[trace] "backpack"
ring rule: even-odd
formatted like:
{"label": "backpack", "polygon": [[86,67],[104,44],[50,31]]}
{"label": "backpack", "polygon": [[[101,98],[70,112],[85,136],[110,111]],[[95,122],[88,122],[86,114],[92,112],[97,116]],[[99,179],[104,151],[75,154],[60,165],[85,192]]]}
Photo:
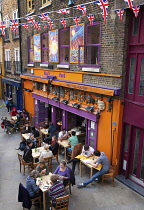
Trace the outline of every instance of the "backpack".
{"label": "backpack", "polygon": [[24,150],[26,146],[26,142],[20,142],[19,148],[22,152]]}

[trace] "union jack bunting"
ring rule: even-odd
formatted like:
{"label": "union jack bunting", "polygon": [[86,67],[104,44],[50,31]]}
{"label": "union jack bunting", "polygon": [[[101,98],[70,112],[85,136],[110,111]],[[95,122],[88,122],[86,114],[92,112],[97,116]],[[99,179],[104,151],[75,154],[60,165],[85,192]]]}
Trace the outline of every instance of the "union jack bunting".
{"label": "union jack bunting", "polygon": [[18,33],[18,30],[19,24],[17,20],[17,19],[13,20],[10,20],[11,25],[10,26],[11,30],[15,33]]}
{"label": "union jack bunting", "polygon": [[74,6],[73,8],[81,10],[84,16],[86,15],[86,6],[84,5],[77,5],[79,6]]}
{"label": "union jack bunting", "polygon": [[53,24],[54,24],[52,20],[50,21],[48,21],[49,27],[50,25],[50,30],[52,30],[52,28]]}
{"label": "union jack bunting", "polygon": [[28,25],[28,23],[22,23],[22,26],[27,30],[29,30]]}
{"label": "union jack bunting", "polygon": [[45,23],[43,27],[46,28],[47,28],[47,25]]}
{"label": "union jack bunting", "polygon": [[29,20],[30,24],[31,22],[33,26],[35,22],[35,19],[31,16],[30,16],[26,18],[28,22]]}
{"label": "union jack bunting", "polygon": [[66,28],[66,19],[60,19],[60,21],[64,28]]}
{"label": "union jack bunting", "polygon": [[137,17],[138,17],[139,12],[140,8],[140,6],[135,6],[133,7],[132,8],[133,12],[136,18]]}
{"label": "union jack bunting", "polygon": [[120,21],[122,21],[123,16],[124,12],[124,9],[119,9],[115,11],[117,12],[117,14],[119,17]]}
{"label": "union jack bunting", "polygon": [[3,21],[1,22],[0,23],[0,31],[1,31],[3,36],[5,36],[5,27],[6,29],[5,22]]}
{"label": "union jack bunting", "polygon": [[108,0],[99,0],[94,2],[97,4],[98,4],[99,7],[103,10],[102,15],[104,19],[105,24],[106,23],[106,19],[108,15]]}
{"label": "union jack bunting", "polygon": [[48,14],[49,13],[42,13],[44,14],[36,15],[43,20],[47,20],[50,21],[51,19]]}
{"label": "union jack bunting", "polygon": [[63,14],[69,14],[70,10],[63,9],[59,9],[61,10],[56,11],[56,13]]}
{"label": "union jack bunting", "polygon": [[92,14],[86,16],[88,17],[91,27],[93,25],[94,15]]}
{"label": "union jack bunting", "polygon": [[40,22],[35,22],[34,27],[35,28],[38,30],[42,29],[41,28]]}
{"label": "union jack bunting", "polygon": [[80,17],[74,17],[72,18],[76,25],[77,27],[80,21]]}
{"label": "union jack bunting", "polygon": [[133,0],[124,0],[129,6],[130,9],[132,9],[133,5]]}

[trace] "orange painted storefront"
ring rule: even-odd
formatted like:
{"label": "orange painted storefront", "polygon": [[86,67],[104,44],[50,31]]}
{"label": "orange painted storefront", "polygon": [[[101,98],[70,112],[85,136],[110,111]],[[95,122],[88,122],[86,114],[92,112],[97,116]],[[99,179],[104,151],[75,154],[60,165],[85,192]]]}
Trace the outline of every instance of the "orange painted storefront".
{"label": "orange painted storefront", "polygon": [[[24,91],[23,92],[24,102],[24,106],[27,111],[32,114],[33,117],[34,115],[34,100],[32,96],[32,92]],[[33,82],[28,80],[25,80],[23,83],[23,88],[26,89],[33,90]]]}

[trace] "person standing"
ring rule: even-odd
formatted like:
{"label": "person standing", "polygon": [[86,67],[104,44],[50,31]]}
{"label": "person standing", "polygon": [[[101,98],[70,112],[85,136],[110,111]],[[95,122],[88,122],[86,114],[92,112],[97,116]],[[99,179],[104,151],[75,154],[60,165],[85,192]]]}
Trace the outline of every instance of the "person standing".
{"label": "person standing", "polygon": [[76,186],[79,188],[85,187],[86,186],[94,181],[95,181],[99,180],[97,178],[102,175],[107,173],[109,169],[110,165],[109,161],[107,157],[104,152],[101,152],[97,150],[98,151],[94,151],[94,155],[99,158],[94,162],[92,163],[88,163],[90,164],[94,167],[97,167],[100,163],[102,166],[101,170],[95,173],[90,179],[85,182],[78,185]]}
{"label": "person standing", "polygon": [[8,101],[9,111],[11,111],[13,107],[13,102],[12,95],[9,95],[11,96],[7,98]]}

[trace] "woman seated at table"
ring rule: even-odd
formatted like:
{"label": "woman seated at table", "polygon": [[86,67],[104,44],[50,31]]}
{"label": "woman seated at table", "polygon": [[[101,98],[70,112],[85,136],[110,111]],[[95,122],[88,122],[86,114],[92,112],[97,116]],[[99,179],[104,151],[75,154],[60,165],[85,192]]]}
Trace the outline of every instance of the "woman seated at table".
{"label": "woman seated at table", "polygon": [[44,146],[44,151],[42,151],[40,156],[39,159],[40,160],[42,158],[52,157],[53,155],[52,151],[49,150],[49,146],[50,145],[46,144]]}
{"label": "woman seated at table", "polygon": [[35,198],[41,195],[41,192],[39,192],[39,186],[36,185],[36,179],[39,175],[38,171],[34,170],[33,171],[32,170],[30,174],[26,179],[26,188],[29,194],[30,198]]}
{"label": "woman seated at table", "polygon": [[52,200],[53,207],[55,207],[56,202],[56,198],[65,196],[65,191],[64,186],[62,182],[58,181],[58,176],[56,174],[52,174],[50,178],[51,182],[51,186],[52,185],[49,190],[48,192],[51,200]]}
{"label": "woman seated at table", "polygon": [[45,161],[42,157],[39,161],[39,165],[37,165],[36,170],[37,171],[38,171],[41,176],[44,175],[48,175],[49,173],[48,167],[45,163]]}
{"label": "woman seated at table", "polygon": [[37,147],[36,142],[36,138],[34,137],[34,133],[33,135],[31,132],[30,137],[29,139],[33,142],[32,149]]}
{"label": "woman seated at table", "polygon": [[49,150],[51,150],[53,154],[53,155],[57,155],[58,153],[59,144],[57,142],[57,138],[54,134],[54,136],[52,136],[52,142],[49,148]]}
{"label": "woman seated at table", "polygon": [[60,179],[64,181],[63,182],[64,186],[67,185],[70,179],[70,171],[68,167],[66,166],[66,162],[65,161],[61,161],[59,166],[58,166],[53,174],[58,174]]}

